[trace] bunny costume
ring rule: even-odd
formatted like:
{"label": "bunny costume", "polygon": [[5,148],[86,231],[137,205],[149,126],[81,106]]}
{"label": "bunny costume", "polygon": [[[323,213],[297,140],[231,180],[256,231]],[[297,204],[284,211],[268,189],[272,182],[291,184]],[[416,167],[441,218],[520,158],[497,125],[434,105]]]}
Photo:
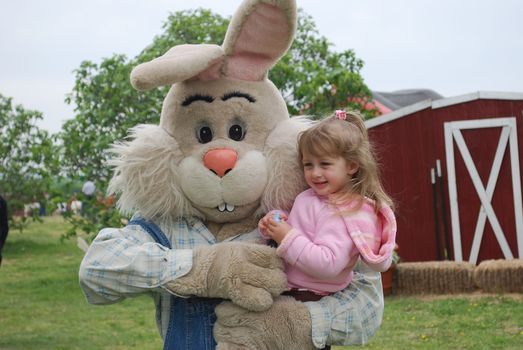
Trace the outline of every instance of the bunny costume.
{"label": "bunny costume", "polygon": [[[164,101],[159,125],[142,125],[134,128],[129,139],[114,146],[115,157],[111,162],[115,172],[108,191],[119,194],[118,206],[123,213],[133,214],[133,220],[125,228],[108,228],[101,231],[91,245],[80,267],[80,283],[89,303],[107,304],[143,294],[152,296],[156,304],[158,324],[167,349],[288,349],[315,349],[330,344],[364,343],[379,327],[384,307],[380,276],[363,264],[356,268],[352,283],[344,290],[313,303],[304,303],[279,295],[287,288],[283,264],[273,248],[261,244],[256,228],[259,217],[274,207],[290,210],[295,196],[305,189],[296,150],[296,136],[310,124],[303,118],[290,118],[280,92],[267,78],[267,72],[287,50],[294,36],[296,21],[296,5],[294,0],[245,0],[233,17],[222,45],[178,45],[160,57],[135,67],[131,75],[131,82],[136,89],[145,90],[164,85],[172,85]],[[205,326],[194,327],[204,319]]]}

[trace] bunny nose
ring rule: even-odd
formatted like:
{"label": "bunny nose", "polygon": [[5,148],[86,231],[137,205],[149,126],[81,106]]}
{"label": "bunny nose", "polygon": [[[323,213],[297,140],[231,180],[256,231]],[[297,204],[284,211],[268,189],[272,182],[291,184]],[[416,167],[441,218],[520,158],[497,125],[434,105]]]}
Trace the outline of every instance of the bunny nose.
{"label": "bunny nose", "polygon": [[226,148],[221,149],[214,149],[207,152],[204,156],[203,160],[205,167],[206,167],[218,176],[221,177],[225,176],[227,173],[233,169],[236,163],[237,159],[237,154],[234,150]]}

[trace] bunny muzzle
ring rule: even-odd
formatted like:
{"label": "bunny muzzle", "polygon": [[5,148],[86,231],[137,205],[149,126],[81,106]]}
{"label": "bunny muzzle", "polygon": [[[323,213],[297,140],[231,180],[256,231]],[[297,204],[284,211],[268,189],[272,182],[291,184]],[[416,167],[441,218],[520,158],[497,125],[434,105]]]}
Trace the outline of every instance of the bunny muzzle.
{"label": "bunny muzzle", "polygon": [[268,174],[266,158],[260,151],[252,149],[244,152],[228,147],[220,147],[211,149],[183,159],[179,165],[180,183],[182,190],[196,209],[203,213],[207,219],[217,222],[227,222],[244,218],[252,214],[259,205],[261,197],[267,184]]}

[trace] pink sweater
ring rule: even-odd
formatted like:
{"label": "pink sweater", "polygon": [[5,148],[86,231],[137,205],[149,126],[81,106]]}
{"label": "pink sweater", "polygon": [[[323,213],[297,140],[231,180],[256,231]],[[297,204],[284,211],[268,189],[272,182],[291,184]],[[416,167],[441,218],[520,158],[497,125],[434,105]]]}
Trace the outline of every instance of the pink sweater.
{"label": "pink sweater", "polygon": [[[329,293],[338,291],[344,288],[351,282],[353,274],[352,269],[360,256],[372,268],[377,271],[384,271],[388,269],[391,263],[393,250],[395,245],[396,223],[392,210],[388,207],[382,207],[377,214],[370,199],[366,200],[360,210],[349,214],[340,215],[338,211],[326,202],[326,198],[317,196],[312,190],[308,189],[297,196],[287,221],[293,228],[286,236],[277,249],[277,254],[285,260],[285,268],[290,288],[305,289],[320,293]],[[342,210],[347,207],[337,209]]]}

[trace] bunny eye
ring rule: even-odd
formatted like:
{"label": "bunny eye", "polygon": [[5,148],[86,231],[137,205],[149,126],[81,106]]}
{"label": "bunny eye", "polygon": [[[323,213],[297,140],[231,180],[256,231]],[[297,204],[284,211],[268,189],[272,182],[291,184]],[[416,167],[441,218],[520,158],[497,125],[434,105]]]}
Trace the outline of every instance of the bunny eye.
{"label": "bunny eye", "polygon": [[198,141],[203,144],[210,142],[212,140],[213,136],[211,128],[207,126],[203,126],[198,129],[197,134]]}
{"label": "bunny eye", "polygon": [[232,125],[229,130],[229,138],[235,141],[239,141],[243,140],[245,136],[245,132],[241,125],[235,124],[236,125]]}

